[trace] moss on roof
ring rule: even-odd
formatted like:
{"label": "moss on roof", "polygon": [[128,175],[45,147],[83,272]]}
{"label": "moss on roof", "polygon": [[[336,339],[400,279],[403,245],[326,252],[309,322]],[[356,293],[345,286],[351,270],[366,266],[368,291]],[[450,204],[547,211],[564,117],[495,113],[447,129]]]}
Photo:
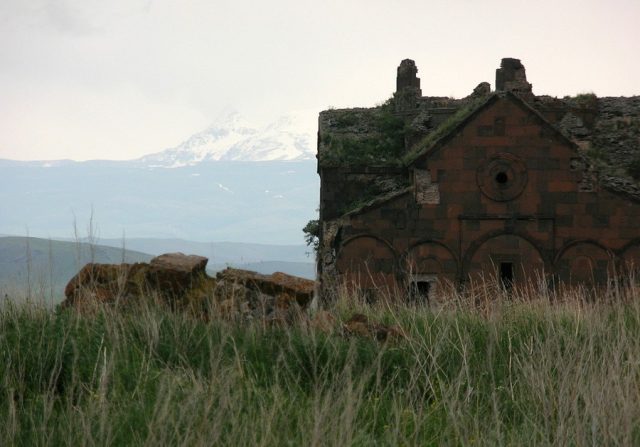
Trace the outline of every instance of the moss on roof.
{"label": "moss on roof", "polygon": [[404,146],[405,123],[403,119],[394,113],[394,104],[392,99],[379,106],[369,109],[359,109],[331,110],[323,112],[320,117],[320,129],[319,162],[325,166],[362,165],[400,165]]}
{"label": "moss on roof", "polygon": [[412,189],[408,176],[406,177],[399,177],[392,179],[379,179],[372,182],[362,190],[361,196],[356,200],[350,203],[346,204],[342,210],[342,214],[348,214],[371,206],[378,203],[381,199],[385,200]]}
{"label": "moss on roof", "polygon": [[[590,92],[572,97],[558,98],[538,96],[524,103],[554,129],[558,130],[564,137],[583,148],[581,152],[600,174],[600,185],[607,189],[640,201],[640,96],[626,98],[622,97],[600,98]],[[410,129],[402,115],[395,114],[394,98],[377,107],[323,111],[320,116],[318,158],[321,166],[385,166],[408,167],[419,158],[454,135],[456,130],[499,94],[494,93],[488,96],[476,97],[472,96],[458,100],[447,100],[447,110],[459,109],[406,151],[405,138]],[[582,121],[581,111],[592,121]],[[571,115],[573,121],[567,119]]]}
{"label": "moss on roof", "polygon": [[465,105],[460,108],[450,117],[434,130],[425,137],[405,154],[402,161],[404,165],[409,165],[426,152],[433,146],[442,139],[448,136],[456,128],[462,124],[478,110],[492,99],[494,95],[487,97],[480,97],[472,99]]}

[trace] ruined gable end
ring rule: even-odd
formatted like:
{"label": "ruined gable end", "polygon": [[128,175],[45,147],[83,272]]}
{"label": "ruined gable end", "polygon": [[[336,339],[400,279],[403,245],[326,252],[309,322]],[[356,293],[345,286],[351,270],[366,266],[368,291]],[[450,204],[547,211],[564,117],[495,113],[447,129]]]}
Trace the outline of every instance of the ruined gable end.
{"label": "ruined gable end", "polygon": [[612,145],[640,157],[640,126],[629,125],[640,115],[640,98],[597,98],[593,95],[561,99],[535,95],[520,59],[504,58],[496,72],[495,91],[484,81],[460,99],[423,95],[415,61],[404,59],[397,70],[395,95],[381,106],[369,109],[347,109],[323,112],[320,116],[318,169],[321,179],[321,228],[318,268],[322,291],[335,284],[345,284],[370,296],[383,292],[417,300],[432,300],[449,287],[468,287],[479,281],[494,281],[508,288],[534,281],[575,285],[604,286],[612,275],[639,269],[640,258],[640,186],[620,171],[607,170],[601,159],[593,160],[594,146],[621,137],[621,144]]}

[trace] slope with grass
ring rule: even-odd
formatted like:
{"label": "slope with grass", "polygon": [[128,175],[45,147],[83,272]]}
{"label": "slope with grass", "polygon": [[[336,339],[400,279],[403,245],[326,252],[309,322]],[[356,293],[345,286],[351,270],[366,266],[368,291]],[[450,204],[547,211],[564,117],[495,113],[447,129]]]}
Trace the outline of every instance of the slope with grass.
{"label": "slope with grass", "polygon": [[[35,238],[5,236],[0,238],[0,296],[7,295],[11,296],[20,295],[21,291],[28,289],[34,294],[46,290],[51,301],[57,303],[62,300],[64,288],[70,279],[88,262],[115,264],[123,262],[148,262],[153,256],[169,252],[181,251],[189,254],[212,255],[213,259],[221,262],[209,262],[207,270],[212,275],[228,267],[250,270],[265,274],[270,274],[278,271],[310,279],[315,279],[315,264],[304,253],[305,247],[296,245],[286,246],[231,243],[201,243],[179,240],[168,240],[164,245],[161,239],[146,239],[127,241],[118,244],[116,240],[100,240],[101,243],[60,241]],[[130,249],[134,247],[155,249],[150,253]],[[277,257],[283,257],[285,261],[280,261]]]}
{"label": "slope with grass", "polygon": [[[640,292],[632,285],[616,301],[588,303],[581,294],[555,295],[553,302],[532,290],[525,301],[499,300],[491,288],[471,298],[451,294],[446,305],[432,308],[386,304],[367,305],[344,295],[329,308],[338,320],[332,331],[320,331],[306,320],[287,328],[213,318],[205,322],[195,316],[174,313],[151,304],[128,312],[105,308],[88,317],[68,311],[53,313],[35,305],[6,303],[0,310],[0,339],[4,360],[0,369],[0,445],[339,445],[637,445],[640,441]],[[363,312],[373,319],[402,326],[407,338],[381,344],[373,339],[343,336],[339,323],[355,312]]]}
{"label": "slope with grass", "polygon": [[21,291],[27,288],[45,290],[57,301],[61,300],[63,290],[69,279],[75,275],[82,266],[89,262],[106,263],[120,263],[147,262],[153,257],[145,253],[119,248],[102,246],[86,242],[77,243],[58,241],[28,237],[0,237],[0,293],[12,295],[15,290]]}

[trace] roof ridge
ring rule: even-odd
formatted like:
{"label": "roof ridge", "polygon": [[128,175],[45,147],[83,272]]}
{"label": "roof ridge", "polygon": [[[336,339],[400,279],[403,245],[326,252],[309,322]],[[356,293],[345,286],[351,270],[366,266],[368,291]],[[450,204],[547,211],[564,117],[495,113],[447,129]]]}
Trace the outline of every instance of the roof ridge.
{"label": "roof ridge", "polygon": [[409,166],[422,156],[432,151],[432,149],[445,141],[467,122],[469,118],[501,95],[497,92],[493,92],[487,96],[473,100],[468,104],[460,108],[448,119],[414,146],[413,150],[403,157],[403,164],[405,167]]}
{"label": "roof ridge", "polygon": [[413,190],[413,185],[409,185],[409,186],[399,189],[394,190],[379,194],[369,200],[361,205],[341,215],[342,217],[357,214],[370,208],[383,203]]}

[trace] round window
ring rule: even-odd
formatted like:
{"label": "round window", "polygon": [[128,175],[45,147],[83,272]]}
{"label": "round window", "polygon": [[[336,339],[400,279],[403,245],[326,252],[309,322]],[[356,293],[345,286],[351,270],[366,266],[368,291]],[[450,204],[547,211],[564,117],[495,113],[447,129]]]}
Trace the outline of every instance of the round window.
{"label": "round window", "polygon": [[502,153],[494,156],[483,163],[477,170],[477,183],[481,191],[489,198],[496,201],[504,201],[513,200],[521,194],[527,182],[527,171],[524,162],[519,158],[511,154],[506,153]]}

